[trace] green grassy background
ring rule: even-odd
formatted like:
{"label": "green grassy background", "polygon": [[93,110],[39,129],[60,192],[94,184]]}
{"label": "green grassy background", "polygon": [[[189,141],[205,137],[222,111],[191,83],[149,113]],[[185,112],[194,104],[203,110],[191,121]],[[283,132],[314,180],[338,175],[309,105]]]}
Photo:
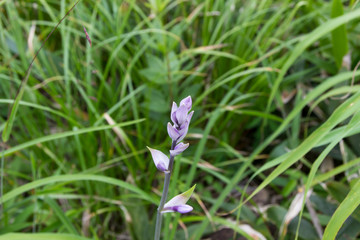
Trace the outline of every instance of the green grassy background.
{"label": "green grassy background", "polygon": [[[154,166],[146,146],[166,151],[172,145],[166,131],[172,101],[178,102],[188,95],[192,96],[194,113],[186,141],[190,143],[189,149],[176,159],[170,186],[170,198],[197,183],[196,192],[190,202],[195,211],[185,215],[167,214],[164,222],[163,239],[237,239],[241,236],[252,239],[243,227],[245,223],[269,239],[320,239],[322,234],[327,239],[356,239],[360,233],[359,193],[360,145],[360,87],[356,78],[360,73],[355,68],[359,60],[360,11],[358,1],[320,0],[294,1],[259,0],[253,1],[230,0],[180,1],[150,0],[81,0],[49,38],[35,61],[21,95],[16,95],[32,59],[46,37],[76,1],[62,0],[0,0],[0,131],[10,135],[9,141],[1,141],[2,201],[0,228],[0,240],[31,239],[152,239],[157,206],[162,188],[163,176]],[[301,214],[284,226],[283,220],[295,196],[312,189],[307,205],[300,200]],[[87,42],[83,26],[87,29],[92,45]],[[5,124],[13,116],[13,128]],[[13,102],[19,109],[10,112]]]}

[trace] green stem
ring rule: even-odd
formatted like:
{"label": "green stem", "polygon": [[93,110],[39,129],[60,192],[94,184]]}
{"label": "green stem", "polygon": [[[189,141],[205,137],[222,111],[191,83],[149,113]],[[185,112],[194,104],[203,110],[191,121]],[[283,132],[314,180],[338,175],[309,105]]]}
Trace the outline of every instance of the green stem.
{"label": "green stem", "polygon": [[[173,166],[174,158],[175,157],[170,154],[170,158],[169,167],[168,171],[165,172],[165,176],[164,185],[163,191],[161,199],[159,206],[157,210],[157,215],[155,233],[154,240],[159,240],[160,238],[161,229],[162,219],[162,215],[161,211],[162,211],[165,204],[165,202],[167,198],[172,170]],[[172,142],[171,150],[174,150],[176,144],[176,140]]]}

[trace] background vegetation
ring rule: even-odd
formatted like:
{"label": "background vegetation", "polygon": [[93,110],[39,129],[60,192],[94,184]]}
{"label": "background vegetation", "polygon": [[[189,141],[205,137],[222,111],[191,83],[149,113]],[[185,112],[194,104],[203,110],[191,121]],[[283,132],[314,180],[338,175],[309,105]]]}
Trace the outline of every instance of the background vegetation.
{"label": "background vegetation", "polygon": [[[323,0],[286,1],[270,0],[247,1],[237,0],[176,1],[154,0],[81,0],[49,39],[35,61],[16,114],[9,141],[1,143],[1,180],[2,202],[0,240],[25,239],[152,239],[157,205],[162,189],[163,176],[154,166],[146,146],[164,150],[169,149],[171,142],[166,131],[172,101],[191,95],[195,112],[186,141],[190,143],[189,149],[175,161],[175,171],[171,181],[170,198],[196,183],[196,193],[190,201],[195,210],[187,215],[168,214],[164,222],[164,239],[252,239],[258,233],[269,239],[320,239],[324,233],[324,239],[354,239],[360,235],[360,184],[359,180],[360,158],[360,88],[356,77],[360,72],[354,71],[359,59],[360,10],[357,1]],[[9,112],[30,62],[46,37],[76,1],[66,0],[0,0],[0,130],[4,131]],[[83,27],[87,29],[92,46],[87,41]]]}

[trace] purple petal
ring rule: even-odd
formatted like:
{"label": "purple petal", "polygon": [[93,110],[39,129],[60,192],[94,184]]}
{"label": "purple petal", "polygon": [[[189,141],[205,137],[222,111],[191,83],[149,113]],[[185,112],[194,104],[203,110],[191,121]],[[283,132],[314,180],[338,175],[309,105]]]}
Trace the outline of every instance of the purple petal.
{"label": "purple petal", "polygon": [[175,141],[180,137],[180,134],[178,130],[173,126],[172,126],[170,122],[168,122],[167,129],[169,135],[172,140]]}
{"label": "purple petal", "polygon": [[178,142],[182,141],[185,137],[188,131],[189,126],[189,122],[186,121],[185,124],[183,124],[182,128],[178,131],[180,135],[180,136],[177,141]]}
{"label": "purple petal", "polygon": [[176,111],[171,114],[171,119],[175,126],[178,127],[180,126],[178,123],[176,116]]}
{"label": "purple petal", "polygon": [[193,210],[193,209],[194,208],[189,205],[181,205],[179,206],[175,206],[174,205],[173,210],[183,214],[186,213],[187,213]]}
{"label": "purple petal", "polygon": [[188,111],[186,106],[184,104],[182,105],[175,111],[177,124],[180,126],[186,121],[188,115]]}
{"label": "purple petal", "polygon": [[187,111],[190,111],[192,106],[192,101],[191,96],[189,96],[187,97],[182,100],[181,99],[180,106],[182,105],[185,105],[187,107]]}
{"label": "purple petal", "polygon": [[170,154],[173,156],[179,155],[181,153],[188,148],[189,144],[190,143],[184,144],[185,143],[180,143],[176,145],[174,149],[175,150],[170,150]]}
{"label": "purple petal", "polygon": [[165,154],[158,150],[147,147],[150,151],[155,165],[159,170],[164,172],[164,171],[168,170],[169,163],[169,159]]}
{"label": "purple petal", "polygon": [[194,113],[194,111],[191,111],[187,116],[186,122],[187,121],[190,123],[192,117]]}
{"label": "purple petal", "polygon": [[178,108],[176,103],[174,102],[173,101],[172,110],[171,108],[171,113],[170,117],[174,124],[176,121],[176,115],[174,113]]}
{"label": "purple petal", "polygon": [[185,205],[180,205],[168,207],[163,208],[162,212],[164,213],[171,212],[176,212],[183,213],[181,214],[187,213],[193,210],[193,209],[194,208],[189,205],[183,204]]}
{"label": "purple petal", "polygon": [[165,172],[167,169],[167,167],[166,167],[164,162],[159,162],[156,166],[158,170],[159,170],[163,172]]}

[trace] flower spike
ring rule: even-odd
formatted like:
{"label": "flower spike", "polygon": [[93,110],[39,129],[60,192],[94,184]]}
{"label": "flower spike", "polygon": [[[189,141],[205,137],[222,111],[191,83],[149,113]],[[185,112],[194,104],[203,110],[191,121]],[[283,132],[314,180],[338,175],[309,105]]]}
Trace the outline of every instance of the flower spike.
{"label": "flower spike", "polygon": [[158,150],[147,147],[149,150],[151,154],[156,167],[161,171],[164,172],[168,171],[169,163],[169,159],[165,154]]}
{"label": "flower spike", "polygon": [[181,142],[185,137],[189,129],[189,125],[194,112],[195,111],[191,111],[192,105],[192,100],[190,95],[180,101],[179,106],[173,101],[170,116],[172,123],[168,122],[167,127],[167,131],[172,141],[169,158],[162,152],[148,147],[151,153],[154,162],[157,168],[165,173],[164,187],[157,213],[154,240],[160,240],[161,230],[162,214],[168,212],[172,212],[187,213],[193,210],[192,206],[186,204],[195,189],[195,185],[190,189],[183,193],[176,196],[166,203],[170,181],[171,174],[173,169],[174,158],[189,147],[189,143],[185,143]]}

